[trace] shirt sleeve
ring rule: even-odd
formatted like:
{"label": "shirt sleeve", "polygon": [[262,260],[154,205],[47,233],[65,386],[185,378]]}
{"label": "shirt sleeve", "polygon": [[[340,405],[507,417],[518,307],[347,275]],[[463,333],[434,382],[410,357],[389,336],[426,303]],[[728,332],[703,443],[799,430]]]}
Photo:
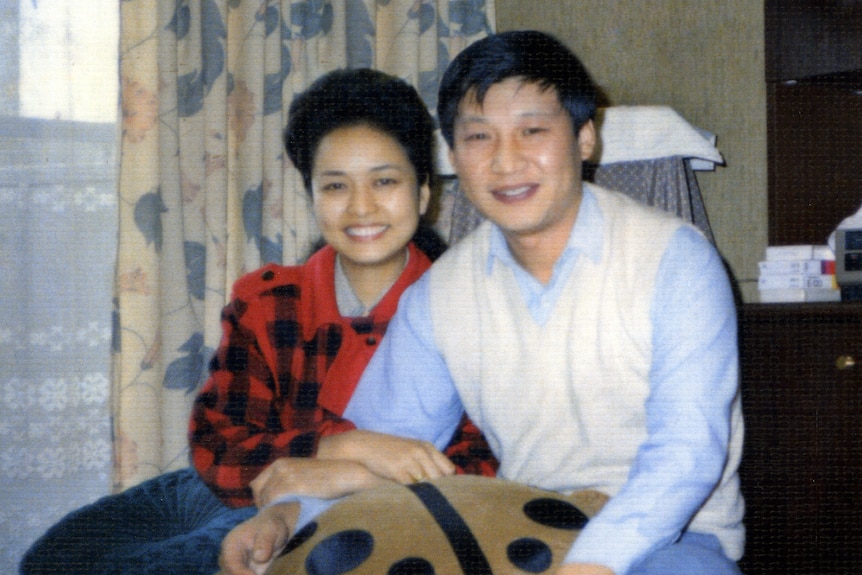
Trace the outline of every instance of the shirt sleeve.
{"label": "shirt sleeve", "polygon": [[738,361],[735,304],[723,262],[713,247],[693,229],[683,228],[674,235],[661,263],[651,313],[653,328],[653,362],[650,373],[650,391],[646,404],[647,438],[638,451],[626,482],[605,507],[584,529],[565,558],[564,563],[593,563],[608,566],[618,575],[625,575],[631,567],[652,552],[675,541],[721,479],[730,443],[731,406],[738,392]]}
{"label": "shirt sleeve", "polygon": [[441,451],[446,448],[461,420],[463,408],[447,367],[435,344],[431,319],[428,273],[403,293],[397,312],[390,323],[387,333],[362,376],[344,414],[358,428],[405,437],[430,441]]}

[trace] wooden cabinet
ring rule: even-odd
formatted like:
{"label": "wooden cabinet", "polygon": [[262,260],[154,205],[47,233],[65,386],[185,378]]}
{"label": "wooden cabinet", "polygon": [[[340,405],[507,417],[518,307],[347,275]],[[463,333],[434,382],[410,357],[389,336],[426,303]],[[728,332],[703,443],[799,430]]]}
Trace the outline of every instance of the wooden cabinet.
{"label": "wooden cabinet", "polygon": [[746,554],[741,565],[746,575],[772,574],[793,575],[846,575],[862,573],[862,303],[823,304],[745,305],[740,312],[740,348],[743,407],[746,420],[746,438],[741,473],[743,493],[747,502],[746,524],[748,531]]}
{"label": "wooden cabinet", "polygon": [[769,245],[801,243],[822,244],[843,218],[855,212],[862,203],[862,2],[855,0],[765,0],[765,48],[767,95]]}
{"label": "wooden cabinet", "polygon": [[769,245],[824,244],[830,234],[845,217],[855,213],[862,203],[862,80],[859,91],[837,82],[772,82],[767,85],[768,181],[769,230],[768,235]]}
{"label": "wooden cabinet", "polygon": [[[746,498],[748,539],[742,566],[745,575],[862,575],[862,302],[834,304],[744,305],[740,311],[741,382],[747,434],[741,472],[743,493]],[[862,2],[855,0],[764,0],[767,98],[769,245],[822,244],[843,218],[856,212],[862,204]]]}
{"label": "wooden cabinet", "polygon": [[766,81],[799,80],[808,77],[840,73],[862,69],[862,3],[857,0],[764,0]]}

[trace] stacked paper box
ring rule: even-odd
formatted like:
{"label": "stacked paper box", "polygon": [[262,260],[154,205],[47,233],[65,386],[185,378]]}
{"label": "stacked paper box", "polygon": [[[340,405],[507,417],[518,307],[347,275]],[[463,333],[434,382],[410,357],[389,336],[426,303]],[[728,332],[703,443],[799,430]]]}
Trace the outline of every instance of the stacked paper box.
{"label": "stacked paper box", "polygon": [[793,245],[789,246],[767,246],[764,260],[759,263],[758,289],[761,303],[840,301],[841,297],[835,274],[835,255],[827,245]]}

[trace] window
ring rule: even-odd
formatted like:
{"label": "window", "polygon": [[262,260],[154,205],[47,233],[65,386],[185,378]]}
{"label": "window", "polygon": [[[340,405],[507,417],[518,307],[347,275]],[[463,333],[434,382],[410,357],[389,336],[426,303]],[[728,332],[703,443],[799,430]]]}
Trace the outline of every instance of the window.
{"label": "window", "polygon": [[20,0],[19,27],[19,56],[18,115],[23,117],[88,122],[114,123],[116,119],[118,93],[117,88],[119,12],[117,0]]}
{"label": "window", "polygon": [[111,291],[116,239],[116,191],[119,1],[109,0],[0,0],[0,201],[0,350],[0,499],[5,503],[0,511],[0,565],[15,566],[35,539],[66,513],[111,491],[111,429],[108,397],[111,331]]}

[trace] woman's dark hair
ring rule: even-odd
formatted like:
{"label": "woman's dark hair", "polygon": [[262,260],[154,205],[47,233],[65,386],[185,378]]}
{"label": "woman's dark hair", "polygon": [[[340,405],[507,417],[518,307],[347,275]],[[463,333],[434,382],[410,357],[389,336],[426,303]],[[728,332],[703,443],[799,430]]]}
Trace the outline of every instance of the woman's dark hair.
{"label": "woman's dark hair", "polygon": [[459,105],[469,91],[474,90],[477,102],[481,104],[487,91],[492,85],[513,77],[519,77],[544,89],[554,88],[560,103],[570,116],[575,134],[590,120],[595,118],[597,92],[595,86],[583,64],[564,44],[548,34],[536,31],[511,31],[490,36],[474,43],[459,53],[446,70],[439,89],[438,106],[438,115],[443,136],[452,149],[454,143],[453,133]]}
{"label": "woman's dark hair", "polygon": [[284,145],[290,159],[302,175],[306,190],[311,194],[311,179],[315,154],[320,141],[332,131],[344,127],[367,125],[393,137],[404,149],[416,173],[417,183],[432,186],[434,182],[433,164],[434,152],[434,121],[416,90],[407,82],[379,71],[368,69],[335,70],[316,80],[308,89],[297,95],[290,106],[288,123],[283,135]]}
{"label": "woman's dark hair", "polygon": [[[435,188],[434,165],[434,121],[414,87],[399,78],[372,69],[335,70],[316,80],[309,88],[295,97],[289,109],[289,120],[283,135],[284,146],[292,162],[301,174],[308,194],[312,191],[311,182],[315,154],[322,139],[331,132],[340,128],[361,125],[367,125],[394,138],[405,151],[415,172],[418,186],[427,183],[433,192]],[[412,240],[433,262],[447,246],[423,216]],[[313,247],[314,252],[326,244],[322,240]]]}

